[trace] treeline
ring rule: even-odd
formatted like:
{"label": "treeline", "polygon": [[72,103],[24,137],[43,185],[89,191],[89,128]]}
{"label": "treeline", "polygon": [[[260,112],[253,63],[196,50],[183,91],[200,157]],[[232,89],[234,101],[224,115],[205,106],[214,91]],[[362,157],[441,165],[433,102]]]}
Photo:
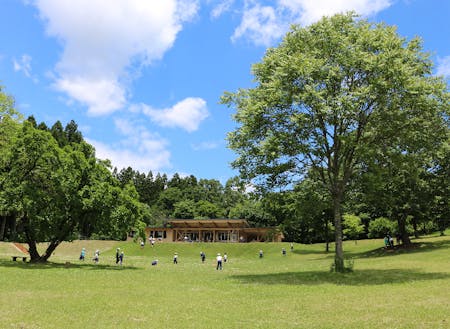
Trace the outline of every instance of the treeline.
{"label": "treeline", "polygon": [[[286,240],[304,243],[328,242],[333,240],[334,234],[332,205],[327,192],[321,183],[311,175],[289,190],[276,192],[246,191],[246,184],[237,177],[229,179],[224,186],[216,179],[198,179],[194,176],[182,177],[176,174],[169,178],[165,175],[150,173],[146,174],[127,168],[113,173],[122,185],[133,183],[139,195],[140,201],[148,206],[145,221],[147,225],[160,226],[169,218],[197,219],[218,218],[232,218],[247,219],[252,226],[266,226],[279,227],[283,232]],[[450,197],[449,173],[450,169],[449,153],[444,149],[433,158],[408,158],[406,155],[392,167],[369,165],[361,168],[353,185],[349,187],[349,196],[343,206],[343,215],[344,239],[380,238],[388,234],[399,237],[403,242],[409,243],[409,235],[417,236],[437,231],[443,233],[450,224],[450,209],[448,201]]]}
{"label": "treeline", "polygon": [[132,183],[138,192],[140,201],[148,206],[144,221],[147,225],[158,226],[164,225],[167,220],[172,218],[185,219],[215,219],[219,218],[240,219],[246,219],[254,226],[264,226],[277,224],[265,210],[263,204],[263,198],[257,194],[246,191],[246,184],[237,177],[229,178],[223,186],[219,180],[198,178],[193,175],[182,177],[176,172],[170,179],[165,174],[141,173],[129,167],[119,171],[114,168],[113,175],[120,181],[122,186]]}
{"label": "treeline", "polygon": [[[328,242],[333,240],[334,232],[332,206],[326,192],[314,177],[309,177],[287,191],[261,193],[256,191],[249,192],[249,186],[238,177],[229,178],[224,185],[218,180],[198,178],[193,175],[183,177],[176,173],[170,177],[165,174],[149,172],[142,173],[130,167],[119,170],[115,168],[111,170],[109,163],[96,160],[93,148],[85,142],[74,121],[69,122],[65,127],[58,121],[51,127],[39,123],[31,116],[23,123],[19,141],[25,139],[30,133],[38,131],[45,132],[57,143],[57,147],[69,153],[77,152],[92,165],[86,168],[91,176],[96,176],[102,188],[89,196],[81,207],[93,206],[81,214],[72,237],[119,239],[126,235],[127,230],[147,226],[164,226],[169,219],[212,219],[216,218],[245,219],[253,226],[264,226],[279,227],[284,233],[286,240],[307,243]],[[398,235],[400,223],[405,225],[408,235],[416,235],[445,230],[449,225],[449,153],[444,150],[433,160],[425,165],[417,161],[399,161],[394,168],[387,169],[368,167],[361,170],[355,184],[351,186],[348,200],[344,205],[344,234],[346,239],[379,238],[387,234]],[[23,218],[17,221],[17,212],[7,212],[2,218],[0,229],[0,239],[25,239],[20,233],[24,227]],[[128,201],[132,209],[126,208],[125,203],[114,213],[104,211],[120,204],[120,195]],[[77,173],[77,168],[72,168],[73,174]],[[21,161],[21,165],[32,160]],[[54,203],[47,197],[48,204]],[[94,202],[95,193],[99,194]],[[107,191],[113,193],[107,197]]]}
{"label": "treeline", "polygon": [[[85,141],[75,122],[71,120],[65,127],[58,121],[50,127],[31,116],[25,120],[13,109],[13,99],[0,92],[1,119],[0,124],[0,240],[21,241],[28,243],[35,259],[46,260],[61,241],[82,238],[123,239],[131,229],[142,233],[145,226],[163,226],[170,218],[195,219],[209,219],[218,218],[245,219],[253,226],[279,227],[283,232],[286,240],[304,243],[327,242],[334,240],[333,211],[329,194],[313,175],[309,175],[286,191],[257,191],[238,177],[231,178],[223,184],[215,179],[198,178],[193,175],[183,177],[176,173],[172,177],[159,173],[141,173],[130,167],[122,169],[112,168],[109,162],[96,159],[94,148]],[[401,238],[437,231],[443,232],[449,225],[450,173],[449,148],[447,142],[440,151],[432,157],[402,153],[390,158],[391,163],[371,161],[360,167],[355,179],[349,187],[348,197],[343,205],[343,222],[345,239],[381,237],[388,233],[394,236],[404,231]],[[37,251],[36,242],[49,241],[49,248],[40,256]]]}

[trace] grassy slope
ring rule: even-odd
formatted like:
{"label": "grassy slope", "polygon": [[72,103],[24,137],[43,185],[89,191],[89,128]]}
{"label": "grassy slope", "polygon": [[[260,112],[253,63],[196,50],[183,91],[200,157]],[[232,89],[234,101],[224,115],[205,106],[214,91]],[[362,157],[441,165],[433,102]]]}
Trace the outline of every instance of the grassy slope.
{"label": "grassy slope", "polygon": [[[420,247],[407,251],[388,253],[381,251],[382,240],[369,240],[345,243],[344,248],[347,255],[355,258],[355,272],[348,274],[333,274],[328,272],[334,254],[323,253],[323,245],[295,245],[295,252],[289,252],[289,245],[264,243],[246,244],[158,244],[153,248],[147,245],[142,249],[136,244],[124,242],[84,241],[63,244],[50,259],[56,263],[45,265],[35,265],[11,262],[5,244],[0,244],[0,308],[2,315],[1,328],[140,328],[156,326],[167,328],[423,328],[447,328],[450,324],[450,237],[435,236],[416,240]],[[229,260],[222,271],[216,271],[214,257],[217,252],[228,252]],[[114,264],[115,247],[121,247],[125,253],[124,266],[120,268]],[[101,249],[100,264],[94,265],[89,259],[96,248]],[[81,247],[87,248],[88,259],[84,264],[77,260]],[[179,265],[172,264],[173,252],[179,253]],[[208,260],[202,265],[199,254],[203,249]],[[264,249],[264,259],[258,259],[258,249]],[[159,259],[158,266],[149,266],[152,259]],[[287,256],[280,255],[282,246],[288,250]]]}

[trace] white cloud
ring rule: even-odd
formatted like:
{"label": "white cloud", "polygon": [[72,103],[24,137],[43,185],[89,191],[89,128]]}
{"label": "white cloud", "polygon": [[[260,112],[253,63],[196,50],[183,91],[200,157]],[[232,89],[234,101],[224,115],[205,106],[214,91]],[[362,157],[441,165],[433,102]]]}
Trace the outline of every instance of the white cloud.
{"label": "white cloud", "polygon": [[270,6],[262,6],[257,3],[251,3],[249,6],[246,2],[246,7],[244,10],[242,20],[239,26],[235,30],[231,38],[233,42],[240,38],[244,37],[248,39],[256,45],[268,46],[283,35],[288,28],[280,21],[274,8]]}
{"label": "white cloud", "polygon": [[101,0],[34,0],[33,4],[39,9],[40,15],[46,24],[46,33],[59,39],[63,47],[63,53],[55,68],[56,74],[55,87],[73,99],[87,106],[91,115],[100,115],[110,113],[123,107],[127,99],[127,85],[133,78],[132,71],[161,58],[167,50],[173,46],[177,33],[181,31],[183,23],[192,19],[198,11],[198,0],[154,0],[150,1],[136,0],[119,1]]}
{"label": "white cloud", "polygon": [[449,56],[442,58],[438,58],[437,62],[438,66],[437,64],[436,74],[439,76],[443,76],[447,78],[450,78],[450,56]]}
{"label": "white cloud", "polygon": [[291,23],[297,23],[305,26],[315,22],[325,16],[330,16],[339,13],[350,11],[354,11],[363,16],[368,16],[373,15],[389,7],[394,0],[278,0],[277,3],[271,6],[265,6],[261,5],[262,1],[250,0],[246,0],[240,25],[236,28],[232,37],[232,42],[240,38],[246,38],[256,45],[270,46],[287,32]]}
{"label": "white cloud", "polygon": [[219,143],[218,142],[210,141],[205,141],[207,142],[203,142],[196,144],[191,144],[192,149],[196,151],[201,151],[214,149],[218,147],[219,145]]}
{"label": "white cloud", "polygon": [[211,16],[213,19],[217,19],[218,18],[223,14],[228,11],[229,11],[233,4],[234,4],[235,0],[224,0],[215,5],[211,12]]}
{"label": "white cloud", "polygon": [[352,10],[363,16],[369,16],[374,14],[387,8],[391,5],[392,0],[279,0],[279,5],[291,11],[293,15],[298,16],[299,22],[303,25],[308,25],[319,20],[324,16],[330,16],[339,13],[350,11]]}
{"label": "white cloud", "polygon": [[122,108],[126,102],[124,87],[113,79],[101,78],[93,79],[71,76],[67,76],[67,77],[59,79],[55,82],[55,86],[61,91],[65,91],[71,100],[76,100],[89,106],[88,113],[92,115],[101,115],[108,114],[112,111]]}
{"label": "white cloud", "polygon": [[119,142],[113,145],[108,145],[99,141],[88,139],[86,140],[95,147],[97,158],[104,159],[109,159],[114,167],[121,169],[129,166],[136,170],[147,173],[149,171],[159,171],[163,168],[171,167],[170,158],[171,155],[169,150],[167,150],[168,142],[156,134],[150,133],[144,126],[137,124],[125,119],[116,119],[114,123],[118,131],[124,138]]}
{"label": "white cloud", "polygon": [[32,57],[26,54],[23,54],[19,60],[13,58],[13,65],[14,71],[18,72],[22,72],[25,76],[33,80],[33,82],[37,83],[38,79],[34,76],[32,74],[32,66],[31,68]]}
{"label": "white cloud", "polygon": [[209,116],[209,113],[207,109],[206,102],[201,98],[186,98],[169,108],[163,109],[154,109],[147,105],[143,104],[141,106],[141,111],[146,115],[150,117],[152,121],[163,127],[178,127],[190,132],[197,130],[201,122]]}

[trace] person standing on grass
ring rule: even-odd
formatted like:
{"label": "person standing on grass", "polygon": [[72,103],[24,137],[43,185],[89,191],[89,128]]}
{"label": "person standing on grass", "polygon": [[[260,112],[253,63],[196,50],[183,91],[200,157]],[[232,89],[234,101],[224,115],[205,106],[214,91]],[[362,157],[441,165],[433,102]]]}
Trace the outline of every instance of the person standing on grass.
{"label": "person standing on grass", "polygon": [[201,258],[203,264],[205,261],[206,256],[204,252],[202,250],[200,254]]}
{"label": "person standing on grass", "polygon": [[80,255],[79,260],[84,261],[86,252],[85,248],[82,248]]}
{"label": "person standing on grass", "polygon": [[259,258],[263,258],[263,251],[261,250],[259,250]]}
{"label": "person standing on grass", "polygon": [[286,256],[286,249],[284,248],[282,248],[282,255],[285,256]]}
{"label": "person standing on grass", "polygon": [[178,255],[179,254],[175,253],[173,258],[173,262],[174,264],[178,264]]}
{"label": "person standing on grass", "polygon": [[224,253],[223,258],[224,263],[226,263],[228,258],[227,253]]}
{"label": "person standing on grass", "polygon": [[220,253],[218,253],[216,258],[217,262],[216,270],[220,270],[218,269],[222,270],[222,257]]}
{"label": "person standing on grass", "polygon": [[116,251],[116,264],[119,264],[120,250],[120,248],[117,248]]}
{"label": "person standing on grass", "polygon": [[124,256],[124,252],[122,251],[121,250],[119,257],[119,265],[122,266]]}
{"label": "person standing on grass", "polygon": [[144,241],[145,240],[141,240],[140,244],[141,248],[142,249],[143,249],[145,244]]}
{"label": "person standing on grass", "polygon": [[99,257],[100,251],[97,249],[94,254],[93,261],[97,264],[99,261]]}
{"label": "person standing on grass", "polygon": [[290,251],[292,252],[294,250],[294,246],[292,242],[290,244]]}

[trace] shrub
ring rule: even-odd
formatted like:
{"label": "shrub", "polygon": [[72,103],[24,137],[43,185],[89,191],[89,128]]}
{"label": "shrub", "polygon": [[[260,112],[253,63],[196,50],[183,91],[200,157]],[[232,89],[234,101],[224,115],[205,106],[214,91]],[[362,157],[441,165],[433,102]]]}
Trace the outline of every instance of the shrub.
{"label": "shrub", "polygon": [[384,237],[387,233],[393,234],[398,231],[397,230],[397,223],[392,221],[387,218],[383,217],[380,217],[373,220],[369,223],[369,226],[368,231],[369,229],[368,236],[370,238],[380,238]]}

